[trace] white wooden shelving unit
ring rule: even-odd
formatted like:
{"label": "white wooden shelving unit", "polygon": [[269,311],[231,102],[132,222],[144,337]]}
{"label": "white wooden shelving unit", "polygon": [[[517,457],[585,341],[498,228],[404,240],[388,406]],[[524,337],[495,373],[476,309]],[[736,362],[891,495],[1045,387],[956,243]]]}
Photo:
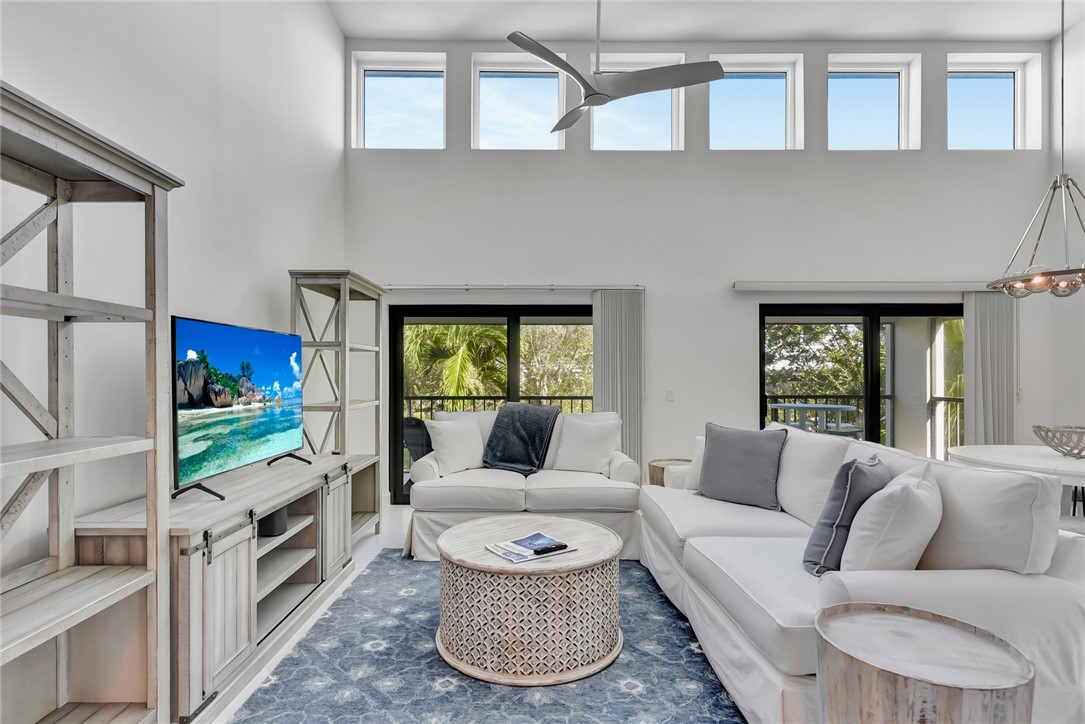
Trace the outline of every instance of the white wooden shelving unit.
{"label": "white wooden shelving unit", "polygon": [[[308,392],[303,407],[304,412],[328,415],[323,431],[305,428],[305,444],[313,454],[338,454],[365,453],[362,463],[355,465],[346,489],[332,491],[333,495],[350,496],[350,520],[343,524],[349,525],[351,543],[380,530],[380,400],[381,381],[380,344],[383,288],[348,270],[291,270],[291,331],[303,337],[303,350],[313,350],[304,368],[303,387],[318,370],[322,372],[333,399],[311,402]],[[372,396],[364,399],[351,399],[352,359],[360,355],[372,355],[373,380],[369,390]],[[370,450],[352,450],[351,411],[372,409],[373,442]],[[371,338],[364,341],[352,340],[351,308],[357,313],[370,313],[372,322]],[[319,295],[332,303],[321,324],[310,295]]]}
{"label": "white wooden shelving unit", "polygon": [[[6,364],[0,363],[0,382],[4,393],[46,439],[39,442],[3,445],[0,451],[0,476],[24,476],[21,484],[3,508],[0,530],[6,536],[31,500],[49,482],[49,557],[5,574],[0,581],[0,670],[6,696],[0,704],[0,721],[99,722],[167,721],[169,714],[169,609],[167,516],[171,462],[170,395],[171,375],[166,263],[166,193],[184,182],[7,84],[0,84],[0,174],[3,180],[44,195],[44,204],[2,238],[0,263],[6,263],[42,232],[47,234],[47,290],[0,286],[0,313],[46,321],[48,400],[40,402]],[[75,431],[74,325],[82,323],[136,323],[145,327],[146,436],[80,437]],[[144,521],[137,559],[125,565],[78,565],[74,521],[76,470],[81,464],[127,455],[146,455],[146,494],[140,513]],[[142,203],[145,210],[145,306],[139,307],[74,296],[73,204],[94,202]]]}

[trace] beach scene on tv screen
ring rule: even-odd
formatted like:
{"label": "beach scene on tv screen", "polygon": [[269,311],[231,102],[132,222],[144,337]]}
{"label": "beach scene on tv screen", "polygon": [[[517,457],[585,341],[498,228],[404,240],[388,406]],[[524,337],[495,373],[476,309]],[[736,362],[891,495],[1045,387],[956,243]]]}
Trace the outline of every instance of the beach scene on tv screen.
{"label": "beach scene on tv screen", "polygon": [[302,444],[301,347],[299,337],[271,332],[176,318],[174,332],[177,435],[178,488],[211,476],[299,448]]}

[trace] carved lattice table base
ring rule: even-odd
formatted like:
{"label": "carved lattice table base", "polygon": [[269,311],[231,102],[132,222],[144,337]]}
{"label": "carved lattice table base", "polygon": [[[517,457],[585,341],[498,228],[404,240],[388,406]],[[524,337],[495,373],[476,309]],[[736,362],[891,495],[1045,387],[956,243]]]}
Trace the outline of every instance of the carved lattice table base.
{"label": "carved lattice table base", "polygon": [[[438,541],[441,557],[441,592],[440,625],[436,637],[437,650],[450,665],[469,676],[494,683],[523,686],[551,685],[580,679],[606,668],[620,653],[623,640],[619,625],[619,553],[622,541],[611,530],[582,521],[540,516],[518,515],[472,521],[450,529]],[[528,534],[540,529],[577,547],[577,551],[514,565],[485,550],[483,541],[494,543]]]}

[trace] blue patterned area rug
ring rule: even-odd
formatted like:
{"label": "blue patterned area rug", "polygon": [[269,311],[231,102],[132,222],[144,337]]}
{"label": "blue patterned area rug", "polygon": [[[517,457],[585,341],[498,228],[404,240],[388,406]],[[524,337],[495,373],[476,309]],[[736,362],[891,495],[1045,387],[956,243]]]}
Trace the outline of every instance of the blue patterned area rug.
{"label": "blue patterned area rug", "polygon": [[611,667],[589,678],[558,686],[527,688],[489,684],[460,674],[445,663],[436,651],[434,637],[438,625],[439,564],[402,559],[397,549],[386,549],[364,570],[234,715],[234,724],[382,722],[514,722],[518,724],[572,722],[688,723],[707,722],[739,723],[745,721],[708,664],[686,619],[668,601],[647,570],[637,562],[620,562],[620,618],[625,640],[623,651]]}

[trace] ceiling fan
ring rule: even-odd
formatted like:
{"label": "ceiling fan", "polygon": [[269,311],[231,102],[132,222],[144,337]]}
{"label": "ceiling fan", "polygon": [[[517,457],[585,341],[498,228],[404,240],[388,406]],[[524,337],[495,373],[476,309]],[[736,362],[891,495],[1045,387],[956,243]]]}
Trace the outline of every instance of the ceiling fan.
{"label": "ceiling fan", "polygon": [[674,89],[724,78],[723,68],[718,61],[711,61],[663,66],[627,72],[613,73],[601,73],[600,68],[601,12],[601,0],[597,0],[595,69],[590,80],[580,73],[570,64],[555,53],[523,33],[516,31],[506,37],[509,41],[549,65],[565,73],[580,86],[583,96],[581,103],[563,116],[553,128],[552,132],[564,130],[575,124],[591,107],[604,105],[610,101],[634,95],[662,90]]}

